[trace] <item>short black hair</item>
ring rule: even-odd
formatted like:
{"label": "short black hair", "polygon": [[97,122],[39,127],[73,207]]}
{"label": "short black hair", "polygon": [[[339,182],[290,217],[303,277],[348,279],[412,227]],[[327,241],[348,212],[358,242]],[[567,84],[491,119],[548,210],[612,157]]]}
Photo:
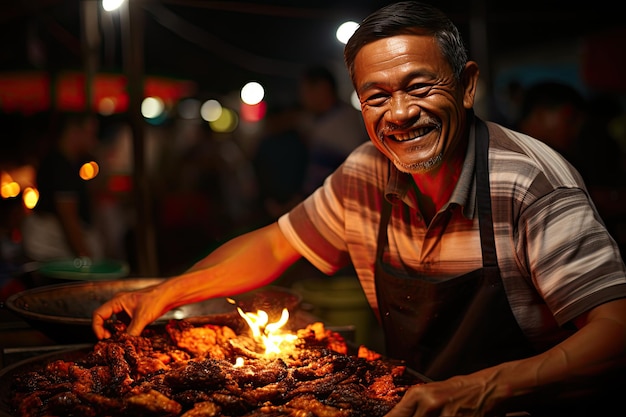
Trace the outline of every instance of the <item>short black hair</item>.
{"label": "short black hair", "polygon": [[366,17],[348,41],[344,50],[344,60],[350,76],[354,82],[354,59],[363,46],[380,39],[406,34],[426,33],[435,37],[443,55],[449,64],[456,77],[460,79],[468,59],[467,50],[458,29],[445,13],[434,6],[416,1],[403,1],[385,6]]}

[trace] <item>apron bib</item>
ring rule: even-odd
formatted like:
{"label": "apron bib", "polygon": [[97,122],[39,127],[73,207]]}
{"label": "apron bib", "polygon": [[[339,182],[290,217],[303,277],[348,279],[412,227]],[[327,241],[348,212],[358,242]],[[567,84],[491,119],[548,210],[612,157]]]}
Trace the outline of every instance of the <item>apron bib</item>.
{"label": "apron bib", "polygon": [[483,267],[463,275],[443,280],[426,276],[397,276],[382,262],[384,249],[387,245],[387,229],[392,209],[391,204],[385,200],[382,212],[377,245],[376,270],[376,290],[378,305],[378,313],[385,336],[387,356],[405,361],[408,366],[434,380],[445,379],[449,377],[468,373],[509,360],[524,358],[534,354],[511,311],[498,268],[492,222],[488,172],[488,155],[489,137],[486,125],[476,118],[476,147],[477,197]]}

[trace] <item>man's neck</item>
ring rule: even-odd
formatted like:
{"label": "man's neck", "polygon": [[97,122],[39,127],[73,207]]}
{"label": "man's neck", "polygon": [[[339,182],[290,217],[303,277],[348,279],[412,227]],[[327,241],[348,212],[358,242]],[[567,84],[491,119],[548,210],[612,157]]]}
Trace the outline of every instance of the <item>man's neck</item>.
{"label": "man's neck", "polygon": [[444,160],[439,167],[431,171],[412,175],[414,181],[419,191],[418,196],[418,200],[423,216],[430,221],[434,216],[449,200],[459,179],[462,169],[467,147],[467,140],[456,147],[453,153]]}

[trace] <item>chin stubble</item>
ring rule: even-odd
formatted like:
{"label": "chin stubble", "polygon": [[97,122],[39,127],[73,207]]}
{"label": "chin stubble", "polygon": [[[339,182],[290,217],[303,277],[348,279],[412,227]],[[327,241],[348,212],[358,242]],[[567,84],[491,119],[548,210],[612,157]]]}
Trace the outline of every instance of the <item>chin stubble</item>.
{"label": "chin stubble", "polygon": [[444,154],[440,153],[425,161],[415,163],[411,164],[404,164],[396,158],[394,157],[393,162],[397,169],[404,173],[411,174],[417,174],[427,172],[440,165],[443,159],[443,155]]}
{"label": "chin stubble", "polygon": [[[443,159],[443,152],[442,152],[425,161],[413,163],[414,164],[405,164],[400,161],[395,154],[392,161],[396,168],[402,172],[409,174],[417,174],[427,172],[440,165]],[[384,146],[385,144],[385,137],[388,133],[389,130],[396,129],[396,127],[386,126],[378,132],[379,139]],[[440,125],[437,120],[428,118],[425,122],[436,126],[440,131]],[[386,149],[393,153],[389,148]]]}

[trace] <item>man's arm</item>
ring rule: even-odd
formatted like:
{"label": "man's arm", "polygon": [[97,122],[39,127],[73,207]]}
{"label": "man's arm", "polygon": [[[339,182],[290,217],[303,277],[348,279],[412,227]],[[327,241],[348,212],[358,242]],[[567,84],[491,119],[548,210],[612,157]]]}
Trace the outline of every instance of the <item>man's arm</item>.
{"label": "man's arm", "polygon": [[535,404],[558,404],[558,400],[576,398],[575,394],[599,389],[612,378],[624,374],[626,367],[626,299],[619,299],[599,306],[577,318],[576,324],[580,329],[567,339],[545,352],[529,358],[504,363],[468,375],[456,376],[446,380],[413,387],[386,417],[410,416],[414,417],[430,415],[437,411],[444,415],[457,415],[464,411],[476,416],[492,415],[494,411],[524,410]]}
{"label": "man's arm", "polygon": [[132,318],[127,330],[129,334],[139,335],[144,327],[175,307],[211,298],[234,295],[261,287],[270,283],[278,277],[301,256],[286,239],[276,223],[267,226],[232,239],[198,262],[183,274],[169,279],[157,286],[136,291],[119,294],[95,310],[93,314],[93,330],[98,338],[110,337],[110,333],[104,328],[104,322],[114,314],[124,311]]}

